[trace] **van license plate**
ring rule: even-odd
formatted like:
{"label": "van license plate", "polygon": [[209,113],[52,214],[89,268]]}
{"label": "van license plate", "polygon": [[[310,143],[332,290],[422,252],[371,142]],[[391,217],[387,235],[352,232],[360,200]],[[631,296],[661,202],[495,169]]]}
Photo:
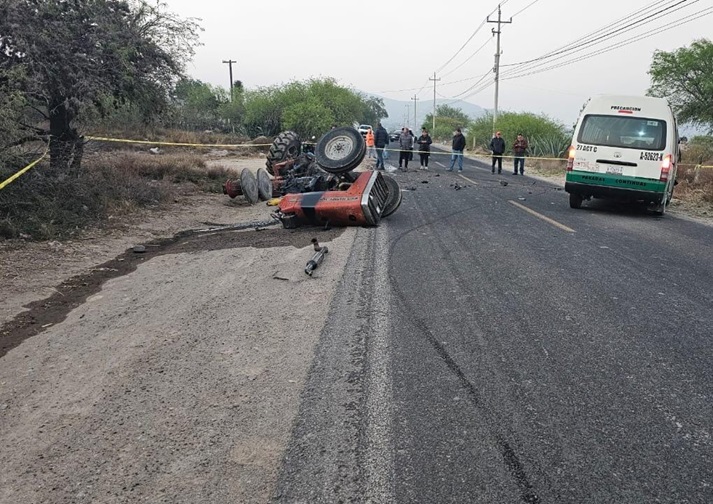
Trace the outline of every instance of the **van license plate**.
{"label": "van license plate", "polygon": [[610,174],[614,174],[621,175],[623,171],[623,167],[621,166],[616,166],[608,165],[606,168],[606,173]]}

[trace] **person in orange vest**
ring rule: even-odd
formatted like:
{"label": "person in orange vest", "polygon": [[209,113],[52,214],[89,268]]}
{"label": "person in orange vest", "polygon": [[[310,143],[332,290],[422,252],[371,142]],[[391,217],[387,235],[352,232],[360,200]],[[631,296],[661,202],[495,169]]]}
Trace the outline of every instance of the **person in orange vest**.
{"label": "person in orange vest", "polygon": [[366,137],[365,137],[367,149],[367,158],[376,158],[375,142],[374,133],[371,127],[367,130]]}

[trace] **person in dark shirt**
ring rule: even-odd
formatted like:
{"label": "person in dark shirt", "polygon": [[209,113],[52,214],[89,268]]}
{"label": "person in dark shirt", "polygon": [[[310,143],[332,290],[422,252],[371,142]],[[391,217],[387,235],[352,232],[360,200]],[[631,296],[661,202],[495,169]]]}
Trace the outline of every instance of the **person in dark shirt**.
{"label": "person in dark shirt", "polygon": [[461,128],[457,128],[454,134],[452,142],[452,151],[451,162],[450,167],[446,170],[452,172],[457,159],[459,168],[457,172],[462,172],[463,168],[463,152],[465,148],[466,142],[465,138],[461,131]]}
{"label": "person in dark shirt", "polygon": [[388,133],[379,121],[374,134],[374,145],[376,149],[377,158],[376,165],[376,170],[384,170],[384,151],[385,147],[389,144],[389,137]]}
{"label": "person in dark shirt", "polygon": [[428,161],[430,153],[430,147],[432,140],[426,128],[422,128],[422,132],[420,137],[415,141],[418,145],[418,149],[420,158],[420,169],[424,170],[428,170]]}
{"label": "person in dark shirt", "polygon": [[521,133],[518,133],[517,138],[513,145],[514,163],[514,171],[513,175],[518,175],[518,165],[519,169],[520,175],[524,175],[525,155],[527,151],[529,146],[527,141]]}
{"label": "person in dark shirt", "polygon": [[489,147],[493,154],[492,161],[492,171],[493,175],[495,172],[496,162],[498,166],[498,174],[502,173],[502,157],[505,151],[505,142],[501,135],[501,131],[497,131],[495,135],[490,142]]}

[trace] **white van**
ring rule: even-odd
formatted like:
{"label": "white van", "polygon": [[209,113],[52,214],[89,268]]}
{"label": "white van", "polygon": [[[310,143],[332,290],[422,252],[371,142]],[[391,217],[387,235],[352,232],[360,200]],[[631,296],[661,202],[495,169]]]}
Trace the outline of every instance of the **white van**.
{"label": "white van", "polygon": [[656,213],[663,214],[673,194],[679,152],[677,123],[667,99],[637,96],[602,95],[591,98],[582,111],[576,127],[568,158],[565,189],[569,193],[570,207],[580,208],[583,201],[593,197],[643,202],[652,205]]}

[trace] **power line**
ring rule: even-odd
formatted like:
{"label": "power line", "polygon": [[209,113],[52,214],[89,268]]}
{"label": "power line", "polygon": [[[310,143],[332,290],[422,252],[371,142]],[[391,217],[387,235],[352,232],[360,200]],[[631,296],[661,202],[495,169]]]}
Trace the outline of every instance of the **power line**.
{"label": "power line", "polygon": [[451,74],[460,68],[471,59],[481,51],[490,41],[490,39],[487,39],[483,45],[482,45],[464,61],[456,67],[450,71],[442,75],[445,77]]}
{"label": "power line", "polygon": [[[519,66],[537,62],[557,55],[566,53],[583,46],[590,45],[598,39],[610,37],[626,27],[619,26],[633,18],[643,15],[655,8],[660,4],[670,0],[659,0],[648,7],[639,9],[620,19],[609,24],[605,27],[594,31],[539,57],[523,61],[505,65],[502,66]],[[607,33],[602,34],[602,30],[614,30]],[[682,3],[688,0],[672,0]],[[640,22],[646,18],[639,20]]]}
{"label": "power line", "polygon": [[[537,65],[531,65],[531,68],[512,68],[503,79],[514,79],[558,68],[584,60],[616,49],[638,41],[670,30],[709,15],[713,13],[713,7],[709,7],[673,21],[669,26],[657,27],[646,33],[637,35],[611,45],[581,56],[581,57],[544,68],[537,69]],[[450,104],[466,100],[489,88],[494,83],[490,82],[478,86],[484,79],[486,74],[474,84],[464,91],[454,96]],[[678,5],[683,2],[677,3],[639,20],[637,28],[685,8]],[[654,4],[639,10],[609,25],[610,28],[621,25],[631,20],[632,16],[644,14],[659,6],[663,2],[659,1]],[[556,50],[558,51],[576,43],[592,39],[592,33]],[[609,38],[618,37],[617,32],[609,33]],[[557,59],[561,59],[564,55],[554,60],[542,63],[538,66],[553,62]],[[679,7],[671,12],[665,12],[672,7]],[[545,58],[543,56],[534,61],[538,61]],[[588,47],[581,47],[578,52]],[[695,0],[691,5],[700,1]]]}
{"label": "power line", "polygon": [[499,7],[506,4],[508,0],[503,0],[499,5],[499,6],[492,10],[475,30],[466,41],[456,52],[449,60],[436,70],[437,73],[439,73],[449,64],[453,61],[467,45],[483,27],[487,22],[487,17],[495,13]]}
{"label": "power line", "polygon": [[[548,65],[556,61],[583,51],[594,46],[599,45],[608,39],[604,39],[588,46],[573,48],[567,52],[559,54],[557,57],[539,58],[530,63],[523,65],[519,68],[512,68],[504,72],[503,78],[511,78],[515,74],[520,74],[523,72],[534,71],[538,68]],[[672,14],[685,7],[680,7],[674,11],[668,12],[660,11],[645,18],[639,21],[646,21],[638,27],[640,27],[664,17]],[[654,35],[660,31],[652,31],[654,32],[643,34],[647,36]],[[625,33],[613,35],[609,39],[619,37]],[[578,58],[574,60],[569,60],[570,63],[582,60]],[[633,39],[627,39],[622,42],[628,41]],[[700,0],[694,0],[694,4]],[[581,56],[586,58],[586,54]]]}
{"label": "power line", "polygon": [[570,65],[619,48],[659,34],[709,15],[713,13],[713,7],[709,7],[691,14],[686,17],[675,20],[673,24],[665,28],[660,29],[652,33],[641,34],[600,49],[594,52],[587,54],[575,59],[524,73],[502,78],[508,80],[519,78],[544,72],[550,70]]}
{"label": "power line", "polygon": [[534,4],[538,2],[540,0],[533,0],[532,2],[523,8],[511,17],[511,19],[515,17],[530,7]]}

